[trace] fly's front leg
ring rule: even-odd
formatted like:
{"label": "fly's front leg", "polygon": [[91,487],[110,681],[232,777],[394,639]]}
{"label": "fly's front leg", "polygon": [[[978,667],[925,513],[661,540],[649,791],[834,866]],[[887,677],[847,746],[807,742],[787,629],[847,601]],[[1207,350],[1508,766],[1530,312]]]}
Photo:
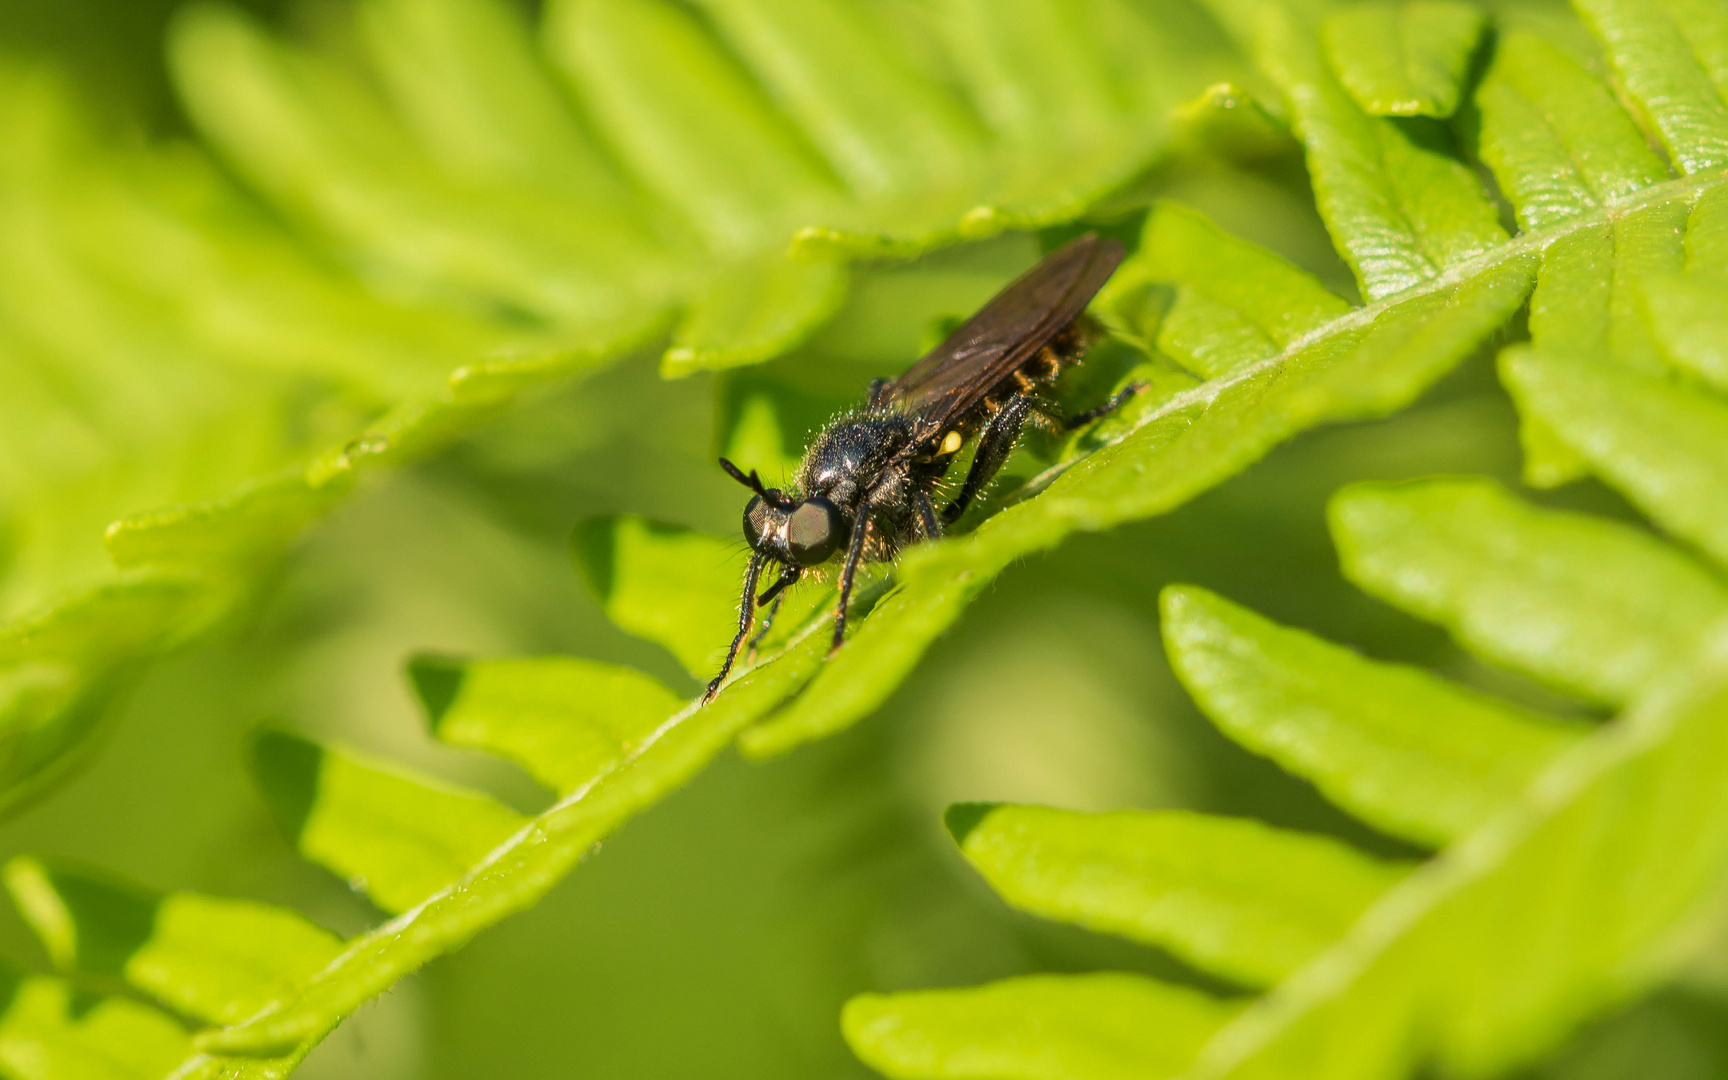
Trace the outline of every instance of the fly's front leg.
{"label": "fly's front leg", "polygon": [[1035,400],[1029,394],[1015,394],[991,419],[981,435],[976,453],[960,494],[942,513],[943,523],[952,523],[958,519],[973,499],[977,497],[1009,458]]}
{"label": "fly's front leg", "polygon": [[747,567],[741,601],[739,626],[719,674],[708,685],[701,700],[705,704],[712,700],[729,673],[752,624],[755,604],[755,591],[762,570],[767,561],[767,556],[757,552],[752,557]]}
{"label": "fly's front leg", "polygon": [[772,603],[765,615],[757,632],[750,640],[748,646],[747,658],[753,660],[757,647],[770,631],[784,597],[784,590],[798,581],[802,574],[802,568],[795,566],[787,566],[782,571],[778,580],[755,601],[757,607]]}
{"label": "fly's front leg", "polygon": [[841,574],[838,604],[830,654],[839,649],[843,643],[848,609],[856,573],[863,554],[867,535],[872,527],[871,517],[874,508],[866,499],[859,507],[851,540]]}

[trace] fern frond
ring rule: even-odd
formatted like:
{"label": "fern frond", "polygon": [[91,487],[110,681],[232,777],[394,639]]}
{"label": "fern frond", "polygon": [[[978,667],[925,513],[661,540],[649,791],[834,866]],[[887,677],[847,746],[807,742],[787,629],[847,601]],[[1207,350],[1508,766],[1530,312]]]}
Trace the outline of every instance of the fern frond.
{"label": "fern frond", "polygon": [[[1330,512],[1347,574],[1384,599],[1449,627],[1468,650],[1583,699],[1624,706],[1621,717],[1599,728],[1535,715],[1409,670],[1376,664],[1187,588],[1166,594],[1165,633],[1177,674],[1223,732],[1310,781],[1333,802],[1383,831],[1445,850],[1368,901],[1360,916],[1200,1045],[1178,1028],[1141,1074],[1192,1077],[1391,1077],[1433,1063],[1449,1074],[1492,1076],[1533,1060],[1594,1013],[1642,994],[1676,972],[1688,934],[1719,905],[1728,843],[1721,716],[1728,714],[1728,627],[1720,578],[1684,550],[1624,525],[1525,506],[1487,482],[1447,481],[1341,492]],[[1533,347],[1506,350],[1500,371],[1524,418],[1527,476],[1551,484],[1588,468],[1692,550],[1721,565],[1723,400],[1675,374],[1710,370],[1702,310],[1717,267],[1723,98],[1705,69],[1728,15],[1717,6],[1627,5],[1580,3],[1633,107],[1629,118],[1602,84],[1546,42],[1514,34],[1503,39],[1477,95],[1481,152],[1527,230],[1510,244],[1487,247],[1458,185],[1423,217],[1406,217],[1400,181],[1372,175],[1375,161],[1396,160],[1431,178],[1449,174],[1409,158],[1413,148],[1345,107],[1298,17],[1275,5],[1219,3],[1288,97],[1329,226],[1368,296],[1428,267],[1475,264],[1534,240],[1541,257],[1530,319]],[[1106,855],[1068,839],[1120,829],[1110,818],[1003,807],[1005,833],[981,868],[1010,904],[1158,943],[1206,973],[1241,980],[1240,953],[1278,953],[1283,925],[1239,931],[1227,953],[1195,947],[1239,910],[1240,899],[1216,892],[1204,844],[1163,859],[1155,842]],[[1070,1065],[1037,1055],[1086,1035],[1086,1022],[1042,1001],[1016,1000],[991,988],[943,992],[940,1014],[919,994],[861,997],[845,1028],[860,1056],[896,1078],[978,1075],[955,1062],[994,1060],[1000,1075],[1077,1078],[1114,1075],[1109,1066]],[[1281,875],[1253,897],[1272,910],[1307,887]],[[1181,896],[1199,908],[1166,926],[1158,897]],[[1680,180],[1644,144],[1638,127],[1656,132]],[[1682,317],[1673,334],[1655,316],[1666,307]],[[1657,298],[1666,282],[1680,283],[1679,301]]]}
{"label": "fern frond", "polygon": [[[526,388],[577,375],[665,337],[667,375],[755,362],[786,351],[833,315],[847,295],[847,260],[858,254],[915,254],[957,239],[1067,221],[1151,165],[1169,139],[1169,107],[1205,82],[1218,42],[1176,44],[1151,14],[1111,1],[1009,12],[956,11],[953,24],[889,34],[847,4],[713,4],[708,23],[663,0],[549,4],[542,39],[502,0],[368,1],[353,7],[332,48],[285,43],[233,9],[205,4],[180,13],[168,51],[184,104],[206,141],[253,190],[240,192],[199,149],[176,144],[123,152],[105,147],[56,80],[10,67],[0,75],[0,106],[10,137],[0,166],[6,245],[0,264],[1,493],[11,537],[0,605],[0,728],[10,733],[0,765],[0,804],[13,805],[67,773],[142,665],[234,611],[289,544],[364,476],[424,455],[477,426]],[[923,45],[959,78],[921,68]]]}
{"label": "fern frond", "polygon": [[[1720,718],[1728,708],[1728,670],[1722,617],[1657,625],[1637,647],[1674,649],[1640,686],[1623,718],[1597,730],[1530,716],[1451,688],[1409,669],[1383,668],[1191,589],[1173,589],[1166,597],[1165,630],[1176,670],[1223,732],[1312,781],[1332,801],[1385,831],[1449,848],[1414,874],[1363,889],[1357,911],[1329,902],[1349,928],[1310,948],[1310,962],[1244,980],[1244,961],[1289,954],[1292,927],[1315,927],[1316,897],[1351,879],[1336,868],[1303,872],[1293,856],[1248,851],[1222,837],[1243,826],[1222,819],[1196,826],[1158,814],[1087,815],[1005,806],[957,834],[963,849],[1010,904],[1160,944],[1200,969],[1252,985],[1276,981],[1274,991],[1163,1076],[1396,1076],[1430,1056],[1467,1075],[1492,1075],[1544,1051],[1591,1012],[1640,993],[1673,971],[1675,940],[1717,904],[1728,847],[1728,810],[1719,779],[1728,762]],[[1614,617],[1616,589],[1580,590],[1569,571],[1605,543],[1626,553],[1627,593],[1676,585],[1658,597],[1684,603],[1700,572],[1676,553],[1622,526],[1522,507],[1484,483],[1448,481],[1345,491],[1333,505],[1347,566],[1389,600],[1469,632],[1479,623],[1453,620],[1487,593],[1482,584],[1524,575],[1516,594],[1499,603],[1491,642],[1522,643],[1497,658],[1530,674],[1550,676],[1626,650],[1587,630]],[[870,1023],[849,1023],[848,1035],[863,1056],[896,1077],[950,1077],[891,1047],[936,1044],[958,1054],[984,1021],[948,1025],[912,994],[903,1013],[896,997],[868,998]],[[1003,1029],[1049,1022],[1056,1044],[1070,1037],[1062,1015],[1021,1002],[993,1017]],[[1444,540],[1453,529],[1467,537],[1483,502],[1486,536],[1459,550]],[[1023,1053],[1016,1076],[1109,1076],[1108,1071],[1042,1071]],[[1162,836],[1179,827],[1205,835],[1166,853]],[[1217,888],[1220,864],[1237,884],[1260,881],[1243,895]],[[1243,909],[1289,913],[1249,930]],[[1550,566],[1530,573],[1536,551]]]}
{"label": "fern frond", "polygon": [[[1509,236],[1492,195],[1433,120],[1381,114],[1445,111],[1463,83],[1480,22],[1461,9],[1399,10],[1388,21],[1444,29],[1406,85],[1337,54],[1356,36],[1388,32],[1385,11],[1319,24],[1275,0],[1215,0],[1276,90],[1307,159],[1319,209],[1365,303],[1334,297],[1314,277],[1175,206],[1159,206],[1097,312],[1121,341],[1158,350],[1121,376],[1153,384],[1128,411],[1074,441],[977,529],[909,552],[847,648],[823,660],[823,604],[796,616],[712,706],[698,710],[645,676],[567,660],[419,663],[415,675],[440,738],[522,759],[560,800],[532,816],[337,749],[276,735],[262,743],[261,778],[298,849],[398,912],[239,1023],[204,1033],[178,1075],[281,1074],[358,1004],[495,921],[536,901],[597,842],[734,742],[759,757],[841,730],[878,706],[998,572],[1068,536],[1170,511],[1317,425],[1396,412],[1499,332],[1530,298],[1533,349],[1507,352],[1501,369],[1523,413],[1531,474],[1556,481],[1587,467],[1708,558],[1727,557],[1719,471],[1724,405],[1668,372],[1717,370],[1704,335],[1657,332],[1656,276],[1678,274],[1703,297],[1719,264],[1728,122],[1714,48],[1728,14],[1580,0],[1631,111],[1594,75],[1542,41],[1506,36],[1472,102],[1475,145],[1522,227]],[[1715,621],[1723,590],[1682,551],[1620,528],[1490,503],[1487,534],[1449,517],[1441,497],[1401,529],[1384,493],[1356,490],[1333,511],[1352,571],[1367,587],[1451,627],[1483,657],[1627,712],[1600,730],[1468,692],[1419,671],[1380,664],[1192,590],[1169,595],[1166,642],[1189,689],[1229,735],[1272,757],[1371,826],[1444,852],[1410,872],[1317,838],[1178,816],[1100,819],[1001,807],[963,835],[966,853],[1022,907],[1156,942],[1208,974],[1269,991],[1250,1005],[1135,976],[1042,977],[968,991],[863,998],[847,1012],[847,1033],[863,1057],[896,1076],[1391,1076],[1428,1059],[1477,1075],[1525,1062],[1594,1011],[1647,989],[1672,969],[1661,947],[1715,892],[1728,837],[1719,715],[1728,705],[1728,673]],[[841,4],[713,0],[702,13],[655,0],[553,4],[546,33],[559,69],[589,110],[585,122],[548,119],[546,74],[496,82],[526,35],[467,1],[417,10],[378,1],[361,22],[382,92],[327,55],[281,43],[220,8],[188,14],[176,39],[176,67],[206,134],[277,208],[399,302],[446,306],[490,335],[509,325],[526,359],[466,367],[318,463],[208,508],[134,520],[111,533],[115,555],[145,573],[184,572],[212,552],[267,547],[319,513],[365,462],[395,460],[439,441],[526,385],[603,359],[675,322],[670,371],[747,362],[788,347],[831,311],[841,256],[919,251],[949,239],[1069,219],[1143,166],[1162,135],[1147,25],[1115,5],[958,7],[946,46],[977,115]],[[611,618],[701,673],[710,669],[733,597],[716,541],[620,519],[590,527],[578,552]],[[1686,604],[1579,587],[1569,558],[1606,550],[1667,595],[1699,586]],[[1527,603],[1483,630],[1477,581],[1515,581]],[[537,224],[550,212],[584,222],[601,204],[618,213],[592,236]],[[1608,641],[1590,627],[1621,616],[1640,641]],[[1016,62],[1029,52],[1086,57],[1065,69]],[[1586,121],[1552,121],[1561,92]],[[30,692],[60,702],[53,669]],[[856,50],[809,48],[844,30]],[[507,105],[519,120],[465,125]],[[1641,142],[1639,130],[1658,133],[1668,164]],[[1201,842],[1234,859],[1187,858]]]}

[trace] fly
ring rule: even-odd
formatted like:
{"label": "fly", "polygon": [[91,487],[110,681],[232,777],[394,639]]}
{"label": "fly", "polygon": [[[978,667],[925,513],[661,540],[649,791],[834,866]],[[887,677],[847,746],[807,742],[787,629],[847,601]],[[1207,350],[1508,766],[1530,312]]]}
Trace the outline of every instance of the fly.
{"label": "fly", "polygon": [[[855,575],[861,563],[891,560],[906,545],[939,537],[979,495],[1006,462],[1028,420],[1069,431],[1113,411],[1142,387],[1130,384],[1097,408],[1067,417],[1040,391],[1082,356],[1092,332],[1083,310],[1124,259],[1120,242],[1088,232],[1055,251],[1008,286],[901,377],[873,381],[865,405],[832,421],[808,446],[789,491],[765,487],[754,470],[747,474],[723,457],[719,463],[732,477],[755,493],[743,514],[743,533],[753,552],[744,579],[739,626],[720,672],[708,686],[703,701],[712,699],[729,673],[753,625],[754,608],[768,604],[815,567],[840,559],[839,593],[831,648],[841,647]],[[976,437],[978,447],[959,494],[939,511],[936,502],[941,481],[962,448]],[[754,594],[768,564],[779,564],[779,575],[759,597]]]}

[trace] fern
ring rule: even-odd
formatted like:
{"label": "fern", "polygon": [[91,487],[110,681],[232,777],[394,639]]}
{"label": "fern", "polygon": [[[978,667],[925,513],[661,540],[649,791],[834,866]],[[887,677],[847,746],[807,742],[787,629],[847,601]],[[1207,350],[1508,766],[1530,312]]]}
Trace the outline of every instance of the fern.
{"label": "fern", "polygon": [[[1531,481],[1557,483],[1587,470],[1619,490],[1686,549],[1615,523],[1539,510],[1471,481],[1352,489],[1334,501],[1334,529],[1347,571],[1363,589],[1454,630],[1462,645],[1567,694],[1625,710],[1601,727],[1534,713],[1419,671],[1371,661],[1195,589],[1172,589],[1164,604],[1171,663],[1218,727],[1384,833],[1444,852],[1418,865],[1374,858],[1337,841],[1189,813],[1088,815],[1023,807],[958,807],[948,819],[962,851],[1010,904],[1155,945],[1258,998],[1224,996],[1136,975],[1037,976],[968,990],[860,997],[843,1024],[859,1055],[891,1076],[1394,1075],[1430,1058],[1462,1073],[1489,1074],[1532,1059],[1593,1013],[1657,985],[1677,970],[1679,936],[1716,893],[1727,819],[1720,767],[1725,642],[1717,575],[1696,561],[1728,558],[1719,459],[1728,425],[1714,297],[1724,260],[1728,136],[1719,40],[1728,12],[1579,0],[1614,78],[1614,89],[1553,41],[1510,27],[1469,81],[1481,16],[1455,4],[1352,8],[1316,20],[1271,0],[1215,0],[1282,106],[1252,107],[1242,90],[1215,88],[1189,113],[1191,137],[1278,138],[1282,116],[1302,145],[1321,213],[1361,295],[1360,306],[1188,209],[1161,202],[1097,309],[1117,343],[1096,362],[1152,386],[1127,413],[1052,450],[1007,505],[961,536],[907,553],[845,650],[825,660],[828,604],[802,597],[761,656],[710,708],[638,672],[568,657],[464,662],[428,656],[412,666],[434,735],[519,761],[558,798],[526,816],[479,794],[281,731],[261,735],[253,755],[269,805],[298,851],[364,891],[391,918],[345,943],[282,908],[149,892],[55,863],[15,860],[6,882],[52,958],[80,986],[128,990],[210,1026],[194,1038],[148,1007],[117,997],[80,1015],[67,983],[37,976],[0,1017],[0,1065],[20,1076],[75,1075],[50,1052],[111,1059],[80,1069],[108,1075],[282,1076],[355,1007],[432,958],[535,901],[626,818],[671,791],[732,742],[761,757],[834,733],[876,707],[1005,566],[1081,532],[1166,513],[1296,434],[1400,409],[1489,340],[1530,300],[1530,346],[1502,353],[1501,372],[1520,409]],[[335,453],[218,505],[131,520],[109,531],[115,558],[147,576],[52,611],[9,652],[31,709],[140,655],[135,640],[89,659],[87,625],[133,625],[151,648],[226,606],[210,600],[207,577],[236,593],[296,529],[320,513],[362,463],[423,452],[523,386],[610,356],[676,322],[665,368],[676,373],[746,363],[786,350],[834,309],[842,255],[911,253],[962,236],[1070,219],[1145,166],[1170,85],[1144,75],[1149,25],[1112,4],[1086,7],[1091,37],[1039,7],[955,8],[941,41],[982,123],[849,6],[741,2],[704,5],[711,25],[649,0],[552,5],[548,44],[583,101],[582,122],[555,109],[521,30],[497,8],[380,3],[360,9],[383,99],[336,58],[283,44],[221,8],[186,15],[175,40],[176,71],[205,135],[301,231],[337,253],[388,311],[440,309],[467,334],[529,358],[463,368]],[[617,625],[665,646],[694,675],[710,670],[732,599],[724,541],[625,518],[581,533],[579,559]],[[795,396],[773,376],[733,375],[728,441],[778,465],[795,435]],[[1446,148],[1463,137],[1515,213],[1514,236],[1473,170]],[[98,1016],[152,1032],[138,1060],[105,1049],[116,1036]],[[198,600],[196,620],[161,600],[131,624],[112,613],[161,594]]]}
{"label": "fern", "polygon": [[[846,259],[859,254],[914,254],[953,240],[1066,220],[1150,166],[1168,138],[1168,109],[1211,65],[1206,41],[1152,64],[1172,42],[1143,12],[1109,2],[1059,14],[1034,4],[1009,17],[962,8],[939,29],[904,27],[943,53],[982,112],[976,116],[896,38],[848,7],[714,5],[714,34],[684,8],[654,0],[551,5],[544,28],[547,62],[515,12],[501,0],[371,1],[356,7],[340,41],[318,48],[280,43],[238,11],[205,5],[181,13],[170,43],[173,72],[201,133],[255,191],[236,191],[204,152],[175,144],[122,153],[106,146],[54,77],[8,67],[0,91],[7,122],[5,327],[9,540],[0,668],[0,805],[19,803],[66,775],[145,663],[233,611],[297,535],[366,474],[422,456],[475,426],[525,388],[584,372],[664,337],[667,375],[755,362],[784,351],[832,316],[847,292]],[[1020,65],[1027,48],[1064,51],[1062,62]]]}
{"label": "fern", "polygon": [[[1718,795],[1725,660],[1720,580],[1682,551],[1619,524],[1535,510],[1489,484],[1439,481],[1400,488],[1351,488],[1335,497],[1331,519],[1347,575],[1384,599],[1447,626],[1468,649],[1573,695],[1626,708],[1625,716],[1595,732],[1458,689],[1416,670],[1377,664],[1189,588],[1166,592],[1163,626],[1173,665],[1205,712],[1233,739],[1313,782],[1330,800],[1380,830],[1445,852],[1408,876],[1354,853],[1344,869],[1314,865],[1316,838],[1169,812],[1093,816],[1030,808],[955,808],[950,822],[963,852],[1011,905],[1161,946],[1198,968],[1268,994],[1239,1011],[1241,998],[1218,1000],[1198,1024],[1192,990],[1121,977],[1108,988],[1078,976],[1068,995],[1042,981],[856,999],[846,1010],[846,1035],[864,1059],[894,1077],[1389,1076],[1434,1059],[1448,1072],[1485,1076],[1533,1059],[1593,1012],[1641,993],[1677,971],[1689,922],[1712,912],[1722,877],[1724,808]],[[1702,283],[1719,262],[1712,186],[1681,195],[1610,93],[1555,47],[1529,35],[1505,34],[1475,95],[1480,149],[1527,231],[1512,247],[1547,230],[1530,319],[1533,347],[1506,350],[1500,370],[1524,417],[1528,479],[1550,485],[1587,468],[1626,496],[1672,536],[1721,563],[1721,452],[1728,402],[1669,373],[1700,374]],[[1723,10],[1580,3],[1636,112],[1683,174],[1719,169],[1722,100],[1687,45],[1728,29]],[[1339,85],[1316,67],[1297,20],[1266,8],[1224,4],[1290,98],[1322,202],[1363,215],[1411,201],[1395,182],[1366,183],[1362,161],[1328,160],[1329,145],[1345,126],[1342,84],[1373,108],[1336,43],[1393,13],[1343,12],[1324,25]],[[1355,267],[1366,295],[1444,248],[1403,245],[1367,232]],[[1105,1029],[1168,1032],[1115,1056],[1069,1054]],[[1451,231],[1451,245],[1478,243],[1481,226]],[[1346,252],[1352,238],[1335,215],[1328,220]],[[1650,318],[1667,306],[1683,330]]]}

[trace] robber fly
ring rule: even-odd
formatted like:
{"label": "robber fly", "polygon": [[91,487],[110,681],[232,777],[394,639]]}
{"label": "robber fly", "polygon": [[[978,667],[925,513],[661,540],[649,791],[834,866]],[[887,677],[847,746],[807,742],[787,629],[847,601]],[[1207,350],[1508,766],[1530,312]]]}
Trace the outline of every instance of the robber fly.
{"label": "robber fly", "polygon": [[[1089,232],[1058,249],[1006,288],[901,377],[873,381],[866,405],[831,422],[806,449],[790,491],[765,487],[754,470],[747,474],[723,457],[719,463],[732,477],[755,492],[743,514],[743,533],[753,552],[744,579],[739,626],[720,672],[708,686],[704,700],[712,699],[729,673],[751,629],[755,607],[765,605],[814,568],[840,556],[839,600],[834,622],[833,649],[843,643],[848,603],[860,562],[891,560],[905,545],[939,537],[979,495],[1006,461],[1029,419],[1068,431],[1112,411],[1141,387],[1132,384],[1095,409],[1067,417],[1039,391],[1080,358],[1093,331],[1082,312],[1124,258],[1121,243]],[[976,436],[979,444],[959,494],[939,512],[935,501],[943,477],[964,445]],[[760,597],[754,596],[763,570],[771,561],[782,566],[777,579]]]}

